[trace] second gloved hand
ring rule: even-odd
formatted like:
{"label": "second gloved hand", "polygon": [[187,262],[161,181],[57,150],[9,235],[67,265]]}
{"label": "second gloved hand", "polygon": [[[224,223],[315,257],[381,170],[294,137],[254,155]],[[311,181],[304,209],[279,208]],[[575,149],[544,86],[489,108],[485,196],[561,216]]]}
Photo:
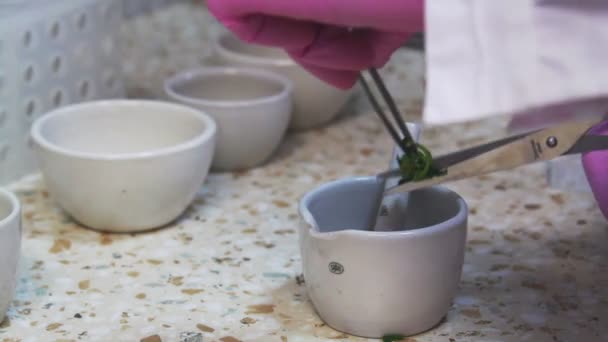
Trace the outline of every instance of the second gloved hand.
{"label": "second gloved hand", "polygon": [[354,85],[361,71],[373,67],[382,67],[394,52],[414,33],[422,31],[424,27],[424,0],[358,0],[354,1],[334,0],[207,0],[207,6],[212,14],[225,26],[241,39],[250,43],[282,48],[297,62],[317,77],[339,88],[348,89]]}
{"label": "second gloved hand", "polygon": [[[596,151],[584,154],[582,158],[583,162],[583,166],[588,180],[596,200],[604,216],[608,219],[608,151]],[[607,121],[591,129],[594,134],[608,135],[608,121]]]}

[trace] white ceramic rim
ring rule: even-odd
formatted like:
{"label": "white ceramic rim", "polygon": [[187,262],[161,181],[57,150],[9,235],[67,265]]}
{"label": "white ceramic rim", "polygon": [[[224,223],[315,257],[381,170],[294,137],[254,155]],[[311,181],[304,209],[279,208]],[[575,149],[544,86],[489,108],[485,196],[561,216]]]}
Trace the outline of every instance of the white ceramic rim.
{"label": "white ceramic rim", "polygon": [[[187,70],[179,73],[165,80],[164,85],[165,94],[177,100],[193,105],[199,105],[211,107],[243,107],[255,105],[265,104],[282,101],[293,93],[293,85],[291,81],[283,76],[273,72],[243,67],[201,67]],[[206,98],[186,96],[174,90],[178,84],[195,79],[203,79],[209,76],[220,76],[228,75],[235,76],[242,75],[257,79],[262,79],[279,85],[282,89],[275,94],[259,97],[253,99],[231,100],[215,100]]]}
{"label": "white ceramic rim", "polygon": [[341,185],[345,183],[364,182],[368,182],[376,178],[376,176],[366,176],[362,177],[351,177],[337,180],[323,184],[305,194],[300,200],[298,209],[301,219],[305,221],[312,236],[316,238],[329,239],[333,239],[341,235],[360,236],[365,236],[371,238],[392,238],[406,236],[423,236],[434,235],[446,231],[458,228],[460,223],[465,222],[468,216],[468,206],[462,197],[457,193],[442,186],[431,186],[430,188],[436,191],[453,194],[458,202],[458,212],[453,216],[446,220],[433,225],[421,228],[409,230],[391,231],[368,231],[352,229],[346,229],[330,232],[320,232],[315,229],[314,219],[306,206],[312,197],[319,192],[327,190],[328,188]]}
{"label": "white ceramic rim", "polygon": [[[173,154],[181,152],[209,142],[215,135],[217,130],[217,126],[213,118],[204,112],[188,106],[174,103],[154,100],[116,99],[103,100],[83,102],[58,108],[38,118],[32,125],[30,132],[32,139],[43,148],[62,155],[79,158],[93,160],[131,160],[151,158]],[[120,107],[139,106],[141,105],[154,106],[171,110],[178,110],[195,118],[201,121],[205,126],[203,131],[195,137],[178,144],[167,147],[152,149],[146,151],[130,153],[115,153],[103,154],[75,151],[62,147],[50,142],[42,135],[41,130],[47,122],[59,116],[78,115],[81,109],[86,109],[97,106],[116,106]]]}
{"label": "white ceramic rim", "polygon": [[16,219],[20,212],[20,203],[17,197],[14,193],[4,189],[0,188],[0,197],[4,197],[4,198],[8,199],[12,206],[11,212],[5,217],[0,220],[0,229],[4,229],[12,222]]}
{"label": "white ceramic rim", "polygon": [[224,32],[215,36],[213,40],[215,50],[221,55],[240,62],[259,65],[262,66],[280,66],[284,67],[297,65],[291,58],[279,58],[261,57],[234,51],[224,46],[223,40],[226,39],[233,38],[243,44],[247,44],[230,32]]}

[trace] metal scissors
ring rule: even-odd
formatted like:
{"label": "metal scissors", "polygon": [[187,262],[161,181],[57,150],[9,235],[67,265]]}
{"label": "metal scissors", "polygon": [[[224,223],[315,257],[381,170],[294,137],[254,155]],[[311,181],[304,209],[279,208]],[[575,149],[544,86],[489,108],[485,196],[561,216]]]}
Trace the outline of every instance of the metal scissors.
{"label": "metal scissors", "polygon": [[[594,135],[588,131],[604,119],[600,117],[592,116],[588,118],[577,120],[534,131],[505,138],[433,158],[433,165],[445,172],[441,175],[417,181],[408,181],[385,189],[385,194],[393,194],[399,192],[406,192],[447,182],[459,180],[499,171],[512,169],[525,165],[538,162],[551,160],[562,156],[608,149],[608,136]],[[410,153],[418,153],[407,146],[403,141],[413,141],[402,119],[392,98],[388,92],[376,70],[370,69],[371,75],[388,105],[395,121],[397,122],[403,138],[399,139],[399,134],[391,125],[372,93],[364,78],[360,77],[360,82],[367,94],[370,101],[392,137],[405,154]],[[379,173],[378,177],[385,179],[401,176],[401,172],[398,168]]]}

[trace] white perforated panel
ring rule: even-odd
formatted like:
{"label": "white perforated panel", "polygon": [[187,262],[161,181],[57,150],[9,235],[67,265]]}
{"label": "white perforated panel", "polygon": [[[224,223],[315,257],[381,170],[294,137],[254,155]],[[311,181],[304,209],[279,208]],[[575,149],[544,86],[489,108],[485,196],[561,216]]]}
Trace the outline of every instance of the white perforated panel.
{"label": "white perforated panel", "polygon": [[35,160],[28,144],[31,122],[48,111],[61,106],[82,101],[126,96],[120,70],[121,64],[115,42],[117,31],[123,18],[123,0],[85,0],[65,1],[38,2],[35,8],[13,6],[0,8],[1,13],[13,12],[0,20],[0,108],[4,114],[4,124],[0,125],[0,183],[9,182],[36,170]]}
{"label": "white perforated panel", "polygon": [[123,0],[124,14],[126,18],[129,18],[135,16],[155,10],[163,7],[172,3],[186,0]]}

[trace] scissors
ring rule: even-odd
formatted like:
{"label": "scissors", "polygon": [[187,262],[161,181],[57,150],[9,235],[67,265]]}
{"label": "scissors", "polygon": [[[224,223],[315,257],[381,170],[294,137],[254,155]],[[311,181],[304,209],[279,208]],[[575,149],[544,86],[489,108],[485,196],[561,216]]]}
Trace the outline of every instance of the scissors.
{"label": "scissors", "polygon": [[[600,117],[581,119],[526,133],[508,137],[440,156],[432,159],[433,166],[443,172],[439,175],[421,180],[408,181],[386,188],[384,192],[389,195],[394,193],[411,191],[451,181],[459,180],[499,171],[512,169],[525,165],[538,162],[551,160],[562,156],[608,149],[608,136],[596,135],[589,132],[591,128],[603,121]],[[373,107],[396,143],[404,153],[418,153],[415,149],[416,145],[396,107],[395,103],[375,69],[370,69],[370,73],[380,92],[387,103],[394,119],[398,125],[402,137],[400,140],[399,133],[392,126],[373,95],[365,79],[360,76],[360,81]],[[385,179],[402,176],[402,171],[398,168],[379,173],[378,177]]]}

